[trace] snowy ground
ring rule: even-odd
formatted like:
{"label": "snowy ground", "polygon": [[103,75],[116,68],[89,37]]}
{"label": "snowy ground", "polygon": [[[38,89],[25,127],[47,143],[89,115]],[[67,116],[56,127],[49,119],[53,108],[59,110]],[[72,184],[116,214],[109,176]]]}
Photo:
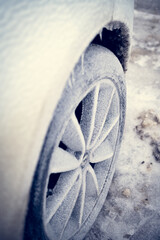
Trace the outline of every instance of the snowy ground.
{"label": "snowy ground", "polygon": [[134,31],[133,38],[133,44],[131,56],[126,77],[128,97],[127,102],[127,113],[124,137],[112,184],[104,205],[96,221],[85,240],[119,240],[123,239],[140,240],[156,240],[160,239],[160,16],[135,11]]}

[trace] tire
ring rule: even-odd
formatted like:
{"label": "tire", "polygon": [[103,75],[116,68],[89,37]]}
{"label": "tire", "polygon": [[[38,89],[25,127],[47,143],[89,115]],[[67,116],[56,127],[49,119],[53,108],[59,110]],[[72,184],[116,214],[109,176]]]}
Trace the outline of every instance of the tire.
{"label": "tire", "polygon": [[122,67],[118,60],[112,52],[103,47],[95,45],[91,45],[80,59],[75,68],[68,81],[58,104],[47,132],[42,151],[41,151],[31,190],[27,216],[26,218],[24,240],[33,239],[48,239],[52,240],[65,239],[72,239],[76,240],[83,239],[95,220],[104,202],[113,176],[115,163],[117,156],[122,136],[125,116],[126,96],[124,78]]}

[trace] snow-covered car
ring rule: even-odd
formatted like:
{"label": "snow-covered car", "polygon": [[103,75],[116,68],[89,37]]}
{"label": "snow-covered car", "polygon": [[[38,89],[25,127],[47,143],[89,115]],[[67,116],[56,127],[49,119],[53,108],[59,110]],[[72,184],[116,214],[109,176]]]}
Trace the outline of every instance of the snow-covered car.
{"label": "snow-covered car", "polygon": [[124,75],[129,53],[133,19],[133,0],[105,0],[99,1],[79,0],[51,1],[43,0],[22,0],[6,1],[0,0],[0,137],[0,238],[4,240],[10,239],[14,240],[45,239],[53,240],[64,239],[83,239],[95,220],[105,200],[114,171],[114,167],[122,136],[124,124],[126,99]]}

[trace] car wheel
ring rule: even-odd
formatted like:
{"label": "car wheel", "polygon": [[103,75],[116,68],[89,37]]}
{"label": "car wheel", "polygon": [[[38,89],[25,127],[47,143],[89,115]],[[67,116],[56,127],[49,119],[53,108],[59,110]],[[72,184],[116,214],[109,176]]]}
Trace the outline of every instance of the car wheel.
{"label": "car wheel", "polygon": [[80,58],[67,82],[66,86],[60,99],[47,132],[42,151],[41,151],[31,190],[27,216],[26,218],[24,239],[48,239],[52,240],[65,239],[83,239],[95,220],[105,200],[112,178],[114,171],[114,167],[121,140],[124,125],[125,111],[125,87],[123,70],[118,60],[112,52],[101,46],[95,45],[91,45]]}

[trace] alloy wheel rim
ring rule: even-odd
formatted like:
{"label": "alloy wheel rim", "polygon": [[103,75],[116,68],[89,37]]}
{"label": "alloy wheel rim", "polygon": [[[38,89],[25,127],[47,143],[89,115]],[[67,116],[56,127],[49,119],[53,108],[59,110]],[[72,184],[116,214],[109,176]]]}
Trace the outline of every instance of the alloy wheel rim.
{"label": "alloy wheel rim", "polygon": [[44,223],[49,239],[62,239],[69,239],[79,230],[94,208],[103,188],[108,172],[108,167],[111,163],[114,155],[118,134],[120,113],[120,109],[118,93],[116,88],[112,81],[108,79],[104,79],[96,83],[96,84],[85,96],[72,114],[65,128],[59,144],[52,154],[49,170],[48,180],[46,192],[46,197],[44,203]]}

